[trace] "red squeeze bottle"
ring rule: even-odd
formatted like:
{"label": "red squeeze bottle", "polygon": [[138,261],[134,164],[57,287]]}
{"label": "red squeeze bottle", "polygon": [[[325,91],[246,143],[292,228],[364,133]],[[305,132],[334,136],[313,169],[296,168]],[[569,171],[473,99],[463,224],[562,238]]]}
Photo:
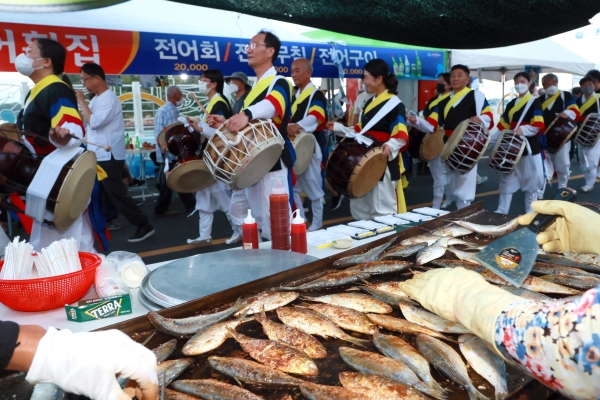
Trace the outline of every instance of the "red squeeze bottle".
{"label": "red squeeze bottle", "polygon": [[306,254],[307,252],[307,246],[306,225],[304,219],[300,216],[298,208],[293,214],[296,214],[292,222],[291,229],[291,238],[292,242],[291,246],[291,250],[295,252]]}
{"label": "red squeeze bottle", "polygon": [[243,249],[259,249],[258,240],[258,227],[256,221],[252,216],[250,208],[248,214],[242,225],[242,233]]}
{"label": "red squeeze bottle", "polygon": [[284,178],[272,178],[272,192],[269,197],[270,207],[271,246],[272,249],[279,250],[290,250],[290,233],[289,198],[286,191]]}

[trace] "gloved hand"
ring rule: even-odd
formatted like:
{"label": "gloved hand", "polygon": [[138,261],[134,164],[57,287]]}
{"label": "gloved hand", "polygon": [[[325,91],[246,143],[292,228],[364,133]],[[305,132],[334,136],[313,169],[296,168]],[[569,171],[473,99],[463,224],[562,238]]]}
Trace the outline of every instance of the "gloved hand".
{"label": "gloved hand", "polygon": [[465,327],[482,339],[492,344],[494,343],[495,323],[501,312],[510,304],[524,299],[488,283],[478,273],[460,268],[442,268],[428,271],[406,281],[401,285],[401,289],[425,308],[440,316],[449,320],[462,323]]}
{"label": "gloved hand", "polygon": [[128,400],[132,398],[121,390],[115,376],[119,375],[136,381],[145,400],[158,400],[157,360],[153,353],[124,334],[116,330],[101,332],[87,332],[73,333],[67,329],[59,331],[51,327],[39,342],[34,358],[26,378],[31,383],[52,382],[68,392],[85,395],[93,399],[103,400],[107,399]]}
{"label": "gloved hand", "polygon": [[546,252],[568,252],[584,254],[600,254],[600,240],[598,240],[598,234],[600,227],[600,215],[591,210],[579,205],[564,201],[550,200],[544,201],[536,201],[532,203],[532,208],[536,211],[519,217],[518,222],[522,225],[529,225],[537,214],[536,212],[552,215],[559,215],[560,217],[544,231],[537,235],[536,240]]}

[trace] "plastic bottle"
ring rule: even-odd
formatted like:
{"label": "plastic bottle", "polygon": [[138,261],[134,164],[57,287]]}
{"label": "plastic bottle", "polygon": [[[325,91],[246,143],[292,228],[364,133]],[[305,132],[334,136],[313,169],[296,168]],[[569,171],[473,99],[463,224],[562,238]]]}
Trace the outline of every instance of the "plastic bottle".
{"label": "plastic bottle", "polygon": [[291,228],[291,250],[295,252],[306,254],[307,252],[307,246],[306,225],[305,221],[300,215],[299,210],[295,210],[293,214],[295,216],[292,221]]}
{"label": "plastic bottle", "polygon": [[290,227],[289,204],[289,198],[286,191],[284,178],[271,178],[272,190],[269,198],[270,206],[270,218],[272,249],[279,250],[290,250]]}
{"label": "plastic bottle", "polygon": [[243,249],[259,249],[258,240],[258,226],[254,218],[252,216],[250,208],[248,214],[243,223],[242,228],[242,235]]}

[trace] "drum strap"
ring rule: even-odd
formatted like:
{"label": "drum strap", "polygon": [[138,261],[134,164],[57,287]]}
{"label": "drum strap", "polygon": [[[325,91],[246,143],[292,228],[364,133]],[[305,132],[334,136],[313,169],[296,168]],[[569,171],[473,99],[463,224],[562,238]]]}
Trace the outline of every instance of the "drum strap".
{"label": "drum strap", "polygon": [[369,146],[374,142],[370,139],[366,138],[363,134],[367,132],[376,124],[381,120],[392,110],[402,102],[397,96],[392,96],[384,105],[366,125],[362,129],[357,135],[349,131],[346,135],[348,137],[353,138],[359,143],[367,145],[365,146]]}
{"label": "drum strap", "polygon": [[[584,115],[585,111],[587,111],[592,105],[593,103],[592,96],[585,101],[580,108],[580,112],[582,116]],[[593,96],[595,99],[597,107],[597,112],[600,113],[600,106],[598,103],[598,99],[599,95],[595,93],[594,92]]]}
{"label": "drum strap", "polygon": [[[517,124],[514,129],[515,132],[521,124],[523,120],[529,109],[535,100],[535,97],[531,96],[527,102]],[[529,155],[532,155],[532,150],[529,143],[528,139],[525,137],[524,142],[525,140],[526,148],[527,150]]]}

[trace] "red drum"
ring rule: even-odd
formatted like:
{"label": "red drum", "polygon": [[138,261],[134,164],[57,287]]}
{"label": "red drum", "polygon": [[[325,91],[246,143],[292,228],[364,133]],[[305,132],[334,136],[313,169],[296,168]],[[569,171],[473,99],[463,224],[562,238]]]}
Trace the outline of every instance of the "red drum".
{"label": "red drum", "polygon": [[414,159],[421,159],[420,148],[426,133],[422,132],[414,127],[411,127],[408,132],[409,142],[407,150],[410,156]]}
{"label": "red drum", "polygon": [[516,136],[512,130],[504,130],[498,137],[497,141],[489,159],[489,167],[502,175],[507,175],[511,173],[519,162],[526,147],[526,140],[524,136]]}
{"label": "red drum", "polygon": [[467,173],[477,164],[486,150],[490,140],[490,136],[486,127],[482,124],[476,123],[470,120],[465,120],[458,125],[444,146],[440,155],[442,160],[448,167],[452,171],[458,171],[462,173]]}
{"label": "red drum", "polygon": [[599,139],[600,135],[600,114],[596,113],[590,113],[586,118],[580,128],[577,134],[577,141],[581,146],[588,147],[593,147]]}
{"label": "red drum", "polygon": [[382,148],[372,136],[365,134],[365,136],[373,140],[373,144],[368,147],[357,142],[353,139],[345,138],[338,144],[328,159],[326,170],[326,178],[334,190],[350,198],[362,197],[375,187],[380,179],[383,175],[387,166],[387,158],[381,158]]}
{"label": "red drum", "polygon": [[192,132],[180,122],[176,122],[165,127],[159,136],[159,143],[166,143],[167,151],[178,158],[174,168],[170,169],[166,179],[166,183],[169,188],[180,193],[192,193],[203,189],[213,184],[215,180],[205,163],[200,156],[200,135],[196,132]]}
{"label": "red drum", "polygon": [[558,115],[546,130],[545,135],[547,139],[547,145],[546,150],[551,154],[555,154],[568,142],[577,129],[577,125],[569,118],[562,118]]}

